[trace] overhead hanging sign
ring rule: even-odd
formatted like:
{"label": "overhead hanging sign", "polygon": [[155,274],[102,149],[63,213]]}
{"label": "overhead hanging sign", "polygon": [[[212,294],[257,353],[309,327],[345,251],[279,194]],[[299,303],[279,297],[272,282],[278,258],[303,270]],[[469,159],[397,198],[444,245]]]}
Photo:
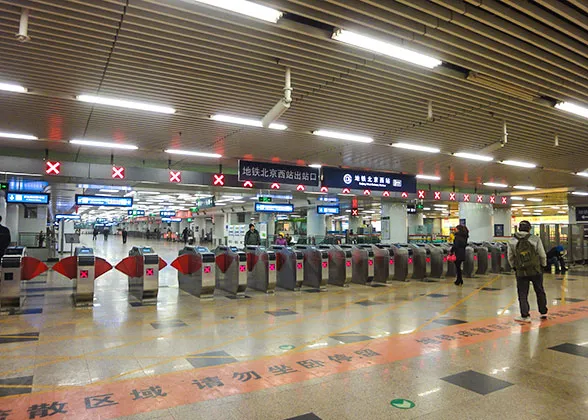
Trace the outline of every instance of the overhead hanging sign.
{"label": "overhead hanging sign", "polygon": [[258,212],[281,213],[292,213],[294,210],[294,206],[291,204],[264,203],[263,203],[255,203],[255,211]]}
{"label": "overhead hanging sign", "polygon": [[49,202],[50,195],[46,193],[18,193],[8,192],[6,195],[6,202],[9,203],[34,204],[48,204]]}
{"label": "overhead hanging sign", "polygon": [[134,210],[128,210],[128,216],[144,216],[145,214],[145,210],[140,210],[136,209]]}
{"label": "overhead hanging sign", "polygon": [[345,169],[330,167],[322,167],[322,185],[331,188],[368,189],[382,191],[386,191],[416,193],[416,176],[383,172],[378,172],[349,169]]}
{"label": "overhead hanging sign", "polygon": [[80,220],[81,218],[82,217],[78,214],[59,214],[55,215],[55,217],[56,220]]}
{"label": "overhead hanging sign", "polygon": [[576,222],[579,223],[588,223],[588,207],[576,207]]}
{"label": "overhead hanging sign", "polygon": [[340,214],[340,207],[338,206],[317,206],[317,213],[320,214],[332,215],[336,215]]}
{"label": "overhead hanging sign", "polygon": [[319,179],[320,169],[306,166],[299,166],[274,163],[239,160],[239,181],[252,181],[266,183],[275,183],[301,185],[314,186],[319,186]]}
{"label": "overhead hanging sign", "polygon": [[133,197],[110,197],[102,196],[82,195],[76,194],[76,205],[81,206],[96,206],[119,207],[133,207]]}
{"label": "overhead hanging sign", "polygon": [[175,217],[176,215],[176,211],[174,210],[163,210],[159,212],[161,217],[164,218]]}
{"label": "overhead hanging sign", "polygon": [[195,207],[191,208],[191,211],[196,212],[201,211],[199,210],[215,207],[215,198],[216,197],[213,196],[209,197],[196,199],[195,203]]}

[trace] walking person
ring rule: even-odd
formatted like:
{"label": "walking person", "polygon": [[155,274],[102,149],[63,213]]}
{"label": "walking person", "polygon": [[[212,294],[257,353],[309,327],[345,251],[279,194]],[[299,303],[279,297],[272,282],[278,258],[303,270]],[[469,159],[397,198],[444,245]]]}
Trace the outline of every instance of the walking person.
{"label": "walking person", "polygon": [[466,226],[462,225],[458,225],[456,228],[456,232],[454,238],[453,245],[451,249],[451,255],[455,256],[456,278],[454,284],[458,286],[463,285],[462,269],[462,265],[465,260],[466,256],[466,249],[468,242],[469,236],[469,232]]}
{"label": "walking person", "polygon": [[125,244],[127,243],[128,233],[126,229],[124,228],[123,228],[121,233],[123,244]]}
{"label": "walking person", "polygon": [[98,228],[94,227],[93,232],[93,240],[95,241],[97,239],[98,233],[99,233]]}
{"label": "walking person", "polygon": [[186,245],[188,241],[189,235],[189,230],[186,226],[182,232],[182,239],[184,243],[184,245]]}
{"label": "walking person", "polygon": [[516,273],[517,289],[520,308],[520,316],[514,319],[518,322],[527,323],[531,323],[530,310],[528,298],[530,283],[532,283],[536,295],[538,308],[541,315],[541,319],[547,319],[547,299],[543,284],[543,276],[542,267],[547,266],[547,257],[542,243],[539,237],[531,234],[531,224],[527,221],[521,221],[513,239],[508,244],[508,260],[510,264],[514,269]]}
{"label": "walking person", "polygon": [[2,216],[0,216],[0,258],[1,258],[5,255],[6,249],[10,246],[11,240],[11,235],[10,231],[6,226],[2,226],[1,224],[2,220]]}

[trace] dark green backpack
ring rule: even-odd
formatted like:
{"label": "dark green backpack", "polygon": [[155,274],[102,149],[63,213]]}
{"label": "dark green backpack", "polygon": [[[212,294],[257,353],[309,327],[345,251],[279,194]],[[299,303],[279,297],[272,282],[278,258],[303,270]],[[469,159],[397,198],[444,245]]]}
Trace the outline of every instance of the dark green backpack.
{"label": "dark green backpack", "polygon": [[516,253],[515,264],[516,274],[519,276],[532,276],[541,273],[540,264],[540,259],[537,251],[534,245],[529,240],[529,236],[519,239],[516,246]]}

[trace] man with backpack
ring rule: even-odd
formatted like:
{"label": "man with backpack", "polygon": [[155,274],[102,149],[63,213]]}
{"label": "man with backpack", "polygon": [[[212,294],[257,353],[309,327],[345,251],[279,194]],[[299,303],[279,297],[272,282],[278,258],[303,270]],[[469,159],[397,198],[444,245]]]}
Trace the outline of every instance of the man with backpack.
{"label": "man with backpack", "polygon": [[528,303],[529,284],[532,283],[537,299],[538,308],[541,315],[541,319],[547,319],[547,300],[543,284],[543,278],[542,267],[547,266],[547,260],[545,251],[540,238],[530,233],[531,229],[531,224],[527,221],[521,221],[518,228],[518,231],[508,245],[508,260],[510,264],[514,269],[516,273],[517,287],[521,316],[516,318],[515,321],[526,323],[531,323],[529,301]]}

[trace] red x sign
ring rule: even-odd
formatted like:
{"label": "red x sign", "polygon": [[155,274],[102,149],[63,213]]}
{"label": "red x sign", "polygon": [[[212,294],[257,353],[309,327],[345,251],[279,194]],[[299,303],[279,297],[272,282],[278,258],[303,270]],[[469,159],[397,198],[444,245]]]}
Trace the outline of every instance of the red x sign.
{"label": "red x sign", "polygon": [[425,190],[418,190],[417,193],[417,198],[420,199],[424,199],[426,198],[426,194]]}
{"label": "red x sign", "polygon": [[371,191],[369,189],[365,189],[367,190],[364,190],[363,194],[366,196],[370,196],[371,195]]}
{"label": "red x sign", "polygon": [[253,183],[250,181],[246,181],[243,183],[243,187],[246,188],[253,188]]}
{"label": "red x sign", "polygon": [[408,193],[406,192],[402,192],[401,194],[401,198],[408,198]]}
{"label": "red x sign", "polygon": [[348,188],[344,188],[342,191],[343,194],[348,194],[350,193],[350,189]]}
{"label": "red x sign", "polygon": [[497,197],[493,196],[490,196],[489,201],[492,205],[493,204],[495,203],[495,198]]}
{"label": "red x sign", "polygon": [[51,175],[59,175],[60,173],[60,167],[61,163],[59,162],[46,161],[45,170],[46,174]]}
{"label": "red x sign", "polygon": [[434,200],[441,200],[441,192],[437,191],[435,191],[434,194]]}
{"label": "red x sign", "polygon": [[123,167],[112,166],[112,178],[115,179],[124,179],[125,177],[125,168]]}
{"label": "red x sign", "polygon": [[359,216],[359,212],[358,209],[354,208],[351,211],[351,215],[354,216]]}
{"label": "red x sign", "polygon": [[507,202],[508,198],[506,197],[501,197],[501,203],[503,204],[507,204]]}
{"label": "red x sign", "polygon": [[280,189],[280,184],[278,183],[272,183],[271,185],[271,189],[276,189],[276,190]]}
{"label": "red x sign", "polygon": [[470,194],[464,194],[463,197],[463,202],[470,202]]}
{"label": "red x sign", "polygon": [[225,184],[225,175],[223,174],[214,174],[213,177],[213,186],[224,186]]}
{"label": "red x sign", "polygon": [[449,200],[452,201],[456,201],[456,193],[454,192],[450,192],[449,195]]}
{"label": "red x sign", "polygon": [[301,184],[299,184],[296,189],[298,190],[296,191],[301,191],[299,192],[305,191],[305,186]]}
{"label": "red x sign", "polygon": [[169,173],[169,181],[172,183],[181,183],[181,171],[176,171],[170,170]]}
{"label": "red x sign", "polygon": [[324,186],[322,187],[321,187],[320,191],[324,193],[328,193],[328,187]]}
{"label": "red x sign", "polygon": [[481,195],[477,195],[477,201],[478,203],[482,203],[483,202],[483,198],[485,198]]}
{"label": "red x sign", "polygon": [[382,194],[383,197],[390,197],[390,192],[388,191],[384,191]]}

